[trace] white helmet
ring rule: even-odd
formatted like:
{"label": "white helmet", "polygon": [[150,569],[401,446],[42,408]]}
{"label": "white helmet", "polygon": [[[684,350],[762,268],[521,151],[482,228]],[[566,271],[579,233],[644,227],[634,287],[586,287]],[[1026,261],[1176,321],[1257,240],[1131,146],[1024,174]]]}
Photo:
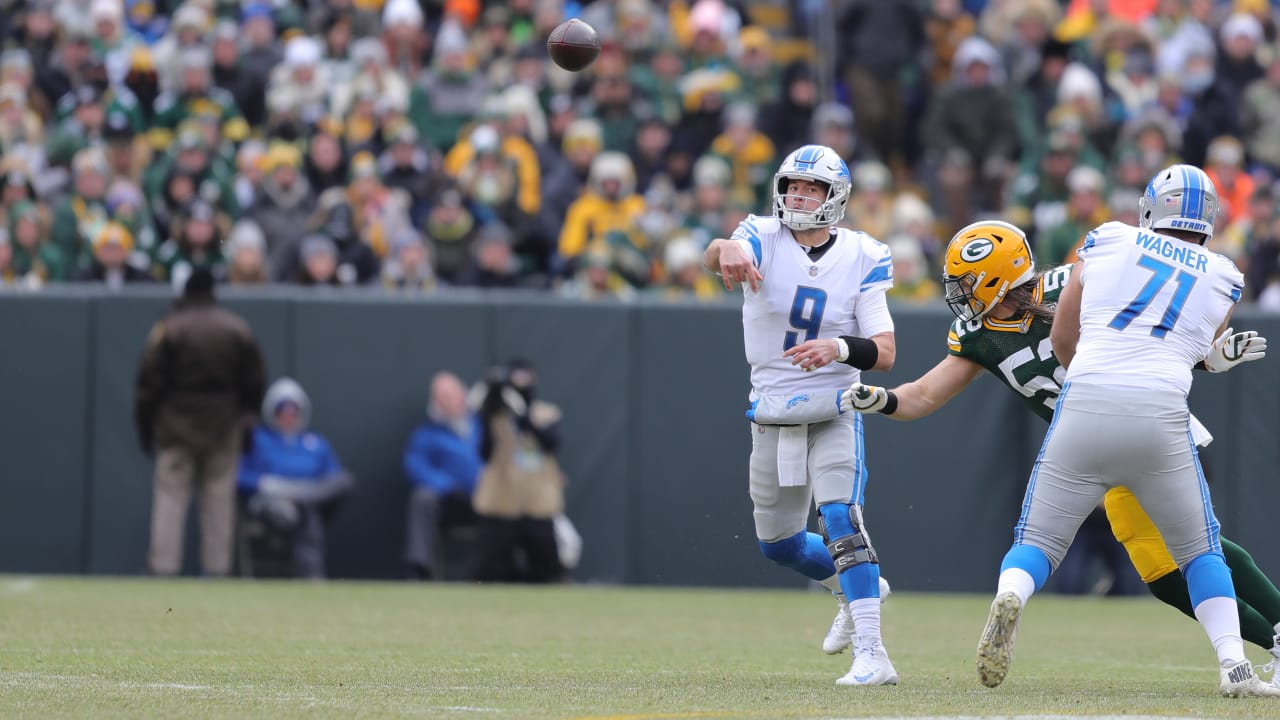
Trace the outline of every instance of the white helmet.
{"label": "white helmet", "polygon": [[1144,228],[1185,230],[1206,235],[1206,240],[1212,237],[1219,204],[1215,186],[1205,172],[1191,165],[1177,164],[1160,171],[1151,179],[1139,203],[1139,225]]}
{"label": "white helmet", "polygon": [[[774,214],[785,225],[793,230],[803,230],[834,226],[844,216],[851,189],[851,175],[847,165],[833,148],[820,145],[806,145],[794,151],[785,158],[774,177]],[[806,180],[827,185],[827,198],[814,210],[810,211],[792,209],[787,206],[787,184],[794,179]]]}

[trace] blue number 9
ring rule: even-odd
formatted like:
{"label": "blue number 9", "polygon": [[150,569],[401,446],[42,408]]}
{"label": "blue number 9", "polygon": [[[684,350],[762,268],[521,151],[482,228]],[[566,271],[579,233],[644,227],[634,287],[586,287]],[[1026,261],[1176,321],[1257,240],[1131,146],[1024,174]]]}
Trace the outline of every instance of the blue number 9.
{"label": "blue number 9", "polygon": [[[796,291],[790,312],[789,321],[792,327],[805,332],[803,340],[808,341],[817,337],[820,329],[827,299],[827,294],[823,289],[801,286]],[[789,331],[785,334],[784,343],[784,351],[793,347],[800,342],[799,333],[795,331]]]}

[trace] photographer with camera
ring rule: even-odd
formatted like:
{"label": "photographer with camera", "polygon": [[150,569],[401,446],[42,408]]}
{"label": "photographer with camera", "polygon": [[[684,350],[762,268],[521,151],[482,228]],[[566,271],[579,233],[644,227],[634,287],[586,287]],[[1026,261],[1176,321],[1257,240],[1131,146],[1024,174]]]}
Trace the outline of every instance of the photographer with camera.
{"label": "photographer with camera", "polygon": [[513,360],[508,366],[492,368],[475,391],[480,397],[479,412],[485,427],[480,449],[484,464],[472,502],[479,519],[479,538],[472,579],[493,582],[554,582],[563,579],[564,571],[557,548],[554,519],[563,512],[565,479],[555,455],[559,445],[560,408],[535,398],[537,371],[525,360]]}

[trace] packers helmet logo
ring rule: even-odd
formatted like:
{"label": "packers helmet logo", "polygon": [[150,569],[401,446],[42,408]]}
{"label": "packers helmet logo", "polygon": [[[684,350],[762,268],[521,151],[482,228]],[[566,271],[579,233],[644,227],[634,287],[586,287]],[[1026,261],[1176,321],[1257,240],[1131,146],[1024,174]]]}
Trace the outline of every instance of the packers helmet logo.
{"label": "packers helmet logo", "polygon": [[977,238],[970,241],[963,246],[960,251],[960,258],[966,262],[972,263],[977,262],[988,256],[994,249],[994,243],[990,240],[986,238]]}

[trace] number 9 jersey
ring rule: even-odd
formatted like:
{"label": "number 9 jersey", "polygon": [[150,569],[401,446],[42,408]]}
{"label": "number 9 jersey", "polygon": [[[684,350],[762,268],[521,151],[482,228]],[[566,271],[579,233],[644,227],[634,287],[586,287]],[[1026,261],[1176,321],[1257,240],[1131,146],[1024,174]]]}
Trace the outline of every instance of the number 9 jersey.
{"label": "number 9 jersey", "polygon": [[1204,359],[1233,304],[1239,301],[1245,280],[1232,261],[1198,244],[1118,222],[1108,222],[1090,231],[1078,253],[1084,263],[1075,271],[1081,274],[1080,339],[1066,378],[1070,382],[1079,381],[1094,385],[1113,385],[1175,391],[1185,395],[1190,391],[1192,366]]}
{"label": "number 9 jersey", "polygon": [[785,350],[814,338],[834,338],[844,335],[867,337],[893,330],[893,323],[885,309],[884,293],[893,285],[892,264],[889,248],[865,233],[834,227],[835,240],[821,257],[814,261],[777,218],[749,215],[738,227],[731,239],[749,245],[756,265],[764,279],[757,292],[744,284],[744,342],[754,390],[759,394],[778,395],[847,388],[860,377],[858,369],[836,362],[806,373],[782,355]]}

